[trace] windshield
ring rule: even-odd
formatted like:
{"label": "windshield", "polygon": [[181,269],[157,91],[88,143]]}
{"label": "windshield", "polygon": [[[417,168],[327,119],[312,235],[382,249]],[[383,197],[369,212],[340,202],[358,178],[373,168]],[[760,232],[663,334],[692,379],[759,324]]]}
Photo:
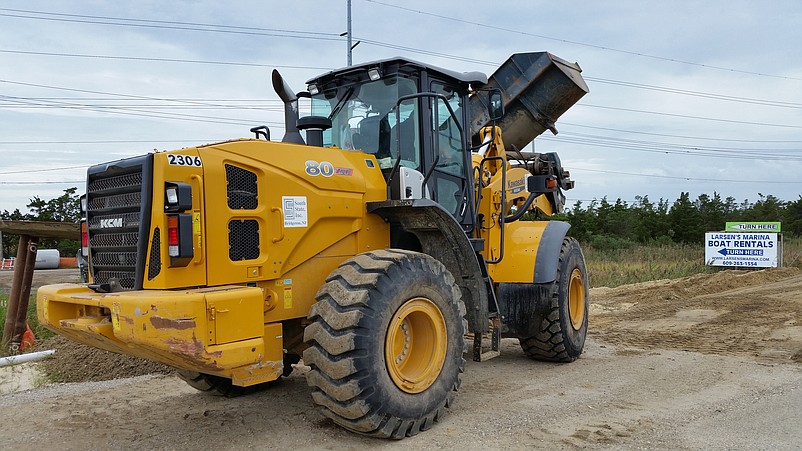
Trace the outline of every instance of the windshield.
{"label": "windshield", "polygon": [[312,97],[312,115],[329,117],[332,122],[332,128],[324,132],[324,146],[334,146],[349,150],[357,150],[376,155],[381,167],[391,167],[397,157],[400,140],[402,165],[414,168],[419,168],[419,114],[416,100],[407,101],[400,105],[397,118],[395,107],[399,98],[419,91],[414,80],[397,76],[379,80],[328,90]]}

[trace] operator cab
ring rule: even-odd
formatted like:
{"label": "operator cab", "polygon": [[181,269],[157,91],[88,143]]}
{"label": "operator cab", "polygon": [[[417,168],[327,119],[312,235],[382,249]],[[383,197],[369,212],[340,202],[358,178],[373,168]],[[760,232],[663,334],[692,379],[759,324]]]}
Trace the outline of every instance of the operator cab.
{"label": "operator cab", "polygon": [[331,128],[323,132],[323,145],[373,154],[388,181],[390,199],[428,198],[437,202],[466,227],[470,227],[473,208],[470,145],[468,121],[468,97],[471,85],[480,86],[488,82],[486,75],[479,72],[459,73],[400,58],[395,58],[348,67],[328,73],[308,81],[308,90],[311,96],[311,115],[331,119]]}

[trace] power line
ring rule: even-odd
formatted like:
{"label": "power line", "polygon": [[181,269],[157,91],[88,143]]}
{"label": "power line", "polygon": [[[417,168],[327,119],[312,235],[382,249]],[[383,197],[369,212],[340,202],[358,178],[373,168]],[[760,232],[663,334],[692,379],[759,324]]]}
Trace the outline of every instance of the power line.
{"label": "power line", "polygon": [[20,174],[24,173],[28,173],[47,172],[64,170],[79,169],[85,169],[89,167],[89,165],[83,165],[79,166],[75,166],[54,168],[37,169],[27,170],[0,172],[0,175]]}
{"label": "power line", "polygon": [[[119,108],[106,108],[60,102],[51,102],[52,106],[63,109],[88,111],[142,117],[179,120],[192,122],[211,123],[230,125],[252,125],[255,121],[248,121],[244,119],[228,118],[173,113],[161,112],[153,112],[145,110],[131,109],[123,110]],[[23,104],[31,104],[30,102],[20,101],[16,102]]]}
{"label": "power line", "polygon": [[663,154],[728,159],[744,159],[766,161],[770,160],[785,161],[802,161],[802,155],[794,155],[792,154],[802,152],[802,149],[743,149],[721,148],[634,140],[621,139],[606,136],[563,133],[557,138],[546,136],[539,138],[544,141],[552,141],[556,143],[568,143],[591,146],[643,152]]}
{"label": "power line", "polygon": [[177,140],[173,139],[169,140],[156,139],[148,140],[79,140],[43,141],[0,141],[0,145],[41,144],[104,144],[127,143],[177,143],[200,142],[213,142],[220,141],[220,139],[197,139],[193,138],[191,139]]}
{"label": "power line", "polygon": [[740,124],[754,126],[763,126],[785,128],[802,129],[802,125],[773,124],[769,123],[754,122],[733,120],[698,116],[677,114],[664,112],[659,112],[626,108],[605,106],[600,105],[586,104],[580,103],[574,106],[621,111],[632,112],[673,117],[711,121],[729,123]]}
{"label": "power line", "polygon": [[723,71],[775,78],[802,81],[802,78],[785,76],[735,69],[681,60],[673,58],[664,57],[598,45],[537,34],[491,25],[481,23],[414,9],[397,5],[390,4],[375,0],[363,0],[366,2],[406,11],[438,18],[465,24],[473,25],[489,29],[517,34],[591,48],[658,60]]}
{"label": "power line", "polygon": [[676,155],[684,157],[698,157],[719,159],[726,160],[742,160],[765,161],[783,161],[787,162],[796,161],[802,161],[802,156],[774,155],[749,155],[725,154],[709,152],[698,152],[691,150],[686,151],[666,149],[629,146],[621,144],[607,143],[603,141],[599,141],[571,139],[566,138],[563,142],[568,144],[572,144],[590,146],[596,148],[607,148],[628,151],[669,155]]}
{"label": "power line", "polygon": [[[0,53],[21,54],[44,56],[73,57],[82,58],[166,62],[227,65],[236,66],[266,67],[317,70],[333,70],[333,67],[266,64],[229,61],[218,61],[144,57],[81,54],[49,52],[40,52],[0,49]],[[731,96],[720,94],[686,90],[675,88],[635,83],[624,81],[592,77],[583,77],[588,81],[632,88],[652,90],[656,91],[710,99],[778,107],[802,109],[802,104],[787,102]],[[497,66],[497,63],[430,51],[365,39],[364,42],[378,46],[416,53],[485,65]]]}
{"label": "power line", "polygon": [[561,122],[560,124],[569,126],[625,133],[675,138],[701,140],[709,141],[728,142],[759,143],[802,143],[802,140],[755,140],[728,138],[716,138],[696,136],[678,135],[649,132],[602,127],[586,125],[568,122]]}
{"label": "power line", "polygon": [[277,29],[257,27],[251,27],[191,22],[167,21],[163,20],[149,19],[123,18],[107,16],[82,15],[76,14],[59,13],[40,11],[5,8],[0,8],[0,11],[6,11],[20,13],[28,13],[64,17],[95,19],[124,21],[129,22],[148,23],[152,23],[172,25],[182,25],[208,27],[239,30],[280,32],[329,36],[339,36],[338,34],[321,32],[290,30],[288,29]]}
{"label": "power line", "polygon": [[0,49],[0,53],[45,56],[70,57],[81,58],[119,60],[141,61],[164,62],[187,63],[216,65],[257,67],[295,69],[318,70],[331,70],[334,68],[319,66],[308,66],[286,65],[224,61],[169,58],[144,57],[126,56],[99,55],[72,53],[44,52],[28,51]]}
{"label": "power line", "polygon": [[[128,112],[119,111],[122,107],[102,107],[49,101],[43,104],[24,101],[15,101],[22,104],[40,106],[51,104],[62,108],[75,109],[87,109],[96,111],[110,109],[112,113],[146,116],[146,117],[167,118],[200,122],[209,122],[236,125],[250,125],[251,122],[243,119],[221,118],[216,117],[170,113],[156,113],[152,111],[142,110],[130,108]],[[77,89],[0,79],[0,83],[5,83],[26,86],[102,95],[155,101],[172,102],[192,105],[213,106],[230,106],[194,101],[135,95],[114,93],[100,91]],[[582,107],[596,108],[684,118],[711,121],[759,126],[802,129],[802,126],[753,122],[668,113],[588,104],[577,104]],[[271,125],[283,125],[274,122]],[[8,96],[0,96],[0,98],[8,98]]]}
{"label": "power line", "polygon": [[788,181],[766,180],[738,179],[713,179],[689,177],[677,176],[669,176],[649,174],[643,174],[615,171],[591,169],[573,166],[569,169],[589,172],[613,174],[651,178],[658,178],[679,180],[692,181],[715,182],[745,183],[780,184],[799,184],[799,181]]}
{"label": "power line", "polygon": [[798,103],[779,101],[758,99],[709,93],[689,90],[629,82],[592,77],[582,77],[587,81],[640,89],[649,90],[696,97],[735,102],[785,108],[802,109],[802,103]]}
{"label": "power line", "polygon": [[[12,102],[25,105],[51,105],[66,109],[74,109],[144,117],[181,120],[185,121],[213,123],[235,125],[252,125],[254,121],[237,118],[224,118],[196,115],[161,112],[162,113],[136,109],[125,109],[111,107],[107,108],[94,106],[52,101],[40,103],[12,99]],[[6,80],[0,79],[0,83],[10,84],[49,89],[122,97],[160,101],[170,101],[187,104],[211,106],[207,103],[180,100],[174,100],[163,98],[105,92],[62,87]],[[284,125],[273,122],[272,125]],[[0,96],[0,98],[7,98],[7,96]]]}
{"label": "power line", "polygon": [[70,88],[58,86],[30,83],[10,80],[0,79],[0,83],[50,89],[64,91],[103,95],[106,96],[121,97],[129,99],[144,100],[171,102],[194,105],[205,106],[222,106],[205,102],[186,99],[156,97],[128,94],[123,94],[110,92]]}
{"label": "power line", "polygon": [[80,181],[63,181],[65,182],[57,181],[21,181],[17,182],[7,181],[0,181],[0,185],[37,185],[60,184],[68,184],[72,185],[77,184],[84,184],[87,182],[84,180]]}
{"label": "power line", "polygon": [[56,17],[45,17],[16,14],[0,13],[0,16],[49,21],[109,25],[142,28],[163,29],[233,34],[306,39],[333,41],[341,41],[338,33],[306,32],[290,30],[235,26],[186,22],[126,18],[56,13],[39,11],[19,10],[0,8],[0,11],[5,11],[52,16]]}

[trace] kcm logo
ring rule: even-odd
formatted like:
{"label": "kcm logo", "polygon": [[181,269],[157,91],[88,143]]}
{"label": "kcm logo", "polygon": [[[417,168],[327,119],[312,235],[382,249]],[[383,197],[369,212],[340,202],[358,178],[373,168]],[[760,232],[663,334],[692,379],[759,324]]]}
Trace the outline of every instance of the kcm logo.
{"label": "kcm logo", "polygon": [[110,219],[101,219],[100,222],[100,228],[119,228],[123,227],[123,218],[112,218]]}

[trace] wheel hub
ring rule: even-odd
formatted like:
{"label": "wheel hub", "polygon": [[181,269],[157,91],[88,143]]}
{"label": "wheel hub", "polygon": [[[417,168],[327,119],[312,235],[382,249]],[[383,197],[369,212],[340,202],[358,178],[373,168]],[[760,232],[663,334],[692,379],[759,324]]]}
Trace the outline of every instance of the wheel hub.
{"label": "wheel hub", "polygon": [[423,392],[433,384],[441,372],[445,359],[448,342],[445,321],[439,309],[431,300],[424,298],[413,298],[402,305],[395,313],[389,325],[385,343],[385,357],[389,375],[399,389],[411,394]]}
{"label": "wheel hub", "polygon": [[585,316],[585,306],[586,302],[585,295],[584,279],[580,270],[577,268],[572,271],[569,282],[568,297],[569,316],[572,327],[577,331],[581,329],[583,325]]}

